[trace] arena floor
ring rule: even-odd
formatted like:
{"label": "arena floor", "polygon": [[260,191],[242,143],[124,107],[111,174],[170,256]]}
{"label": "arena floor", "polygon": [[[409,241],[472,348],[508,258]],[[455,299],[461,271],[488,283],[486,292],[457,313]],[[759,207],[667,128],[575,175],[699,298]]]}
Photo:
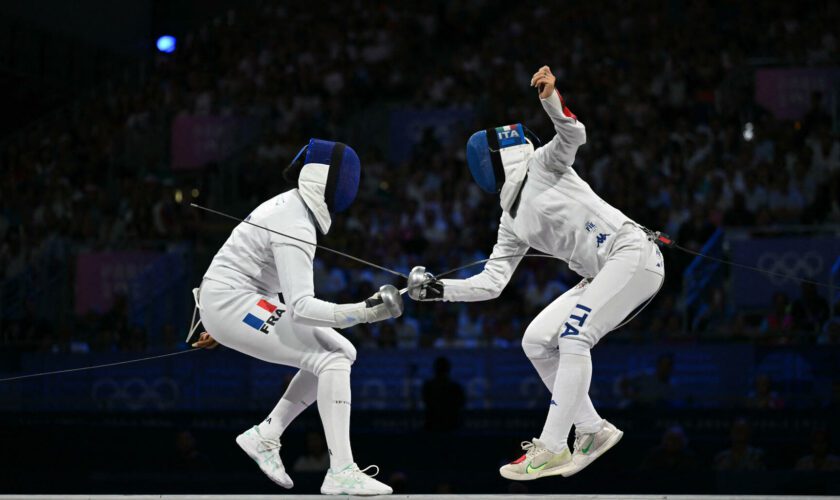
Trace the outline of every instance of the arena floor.
{"label": "arena floor", "polygon": [[[399,500],[459,500],[463,499],[472,500],[532,500],[536,499],[557,500],[666,500],[761,500],[769,498],[790,499],[840,499],[840,497],[828,496],[783,496],[769,497],[765,495],[639,495],[545,495],[535,494],[531,495],[489,494],[467,495],[412,495],[394,494],[380,498]],[[66,499],[77,500],[230,500],[278,500],[309,500],[331,498],[323,495],[291,495],[280,494],[276,495],[0,495],[0,500],[62,500]],[[336,496],[335,498],[369,499],[374,497],[354,496]]]}

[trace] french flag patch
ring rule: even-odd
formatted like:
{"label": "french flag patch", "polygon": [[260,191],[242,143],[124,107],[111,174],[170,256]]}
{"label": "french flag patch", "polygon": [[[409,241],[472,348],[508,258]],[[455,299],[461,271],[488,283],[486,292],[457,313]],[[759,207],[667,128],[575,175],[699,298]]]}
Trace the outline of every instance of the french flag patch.
{"label": "french flag patch", "polygon": [[245,324],[265,334],[269,334],[269,327],[275,325],[282,315],[283,311],[273,304],[261,298],[256,304],[256,307],[252,308],[252,312],[247,313],[243,320]]}

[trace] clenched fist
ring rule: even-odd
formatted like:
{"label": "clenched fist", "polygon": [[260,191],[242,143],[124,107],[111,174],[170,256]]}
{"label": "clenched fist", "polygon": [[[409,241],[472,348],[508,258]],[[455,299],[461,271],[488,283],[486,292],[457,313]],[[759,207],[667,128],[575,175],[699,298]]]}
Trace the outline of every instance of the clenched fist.
{"label": "clenched fist", "polygon": [[551,72],[550,68],[547,66],[542,66],[532,77],[531,82],[531,86],[537,88],[539,92],[539,96],[542,100],[548,98],[555,89],[556,77]]}

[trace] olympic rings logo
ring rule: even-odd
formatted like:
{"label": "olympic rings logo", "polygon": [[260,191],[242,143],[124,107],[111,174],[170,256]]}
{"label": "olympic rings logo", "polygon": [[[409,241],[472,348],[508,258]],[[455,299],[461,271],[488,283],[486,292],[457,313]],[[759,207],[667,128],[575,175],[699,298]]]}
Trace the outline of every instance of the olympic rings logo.
{"label": "olympic rings logo", "polygon": [[[758,268],[769,272],[787,274],[797,277],[813,278],[825,269],[825,265],[823,257],[819,254],[813,251],[802,253],[791,251],[788,252],[778,253],[769,252],[762,254],[757,261]],[[795,280],[790,278],[781,276],[767,275],[767,279],[776,285],[781,285],[787,282]]]}
{"label": "olympic rings logo", "polygon": [[93,383],[91,389],[91,396],[94,402],[100,407],[108,409],[126,409],[131,410],[154,409],[162,410],[171,409],[175,407],[180,398],[180,390],[177,382],[168,377],[159,377],[151,381],[136,377],[123,381],[117,381],[111,378],[100,379]]}

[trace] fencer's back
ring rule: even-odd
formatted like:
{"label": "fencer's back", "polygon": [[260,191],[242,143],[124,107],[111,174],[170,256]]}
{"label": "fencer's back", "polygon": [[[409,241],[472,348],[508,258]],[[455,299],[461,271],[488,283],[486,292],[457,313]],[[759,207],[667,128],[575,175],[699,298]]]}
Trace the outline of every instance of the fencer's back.
{"label": "fencer's back", "polygon": [[[305,241],[316,242],[314,221],[296,188],[272,198],[259,205],[245,220],[237,226],[215,256],[203,278],[224,283],[238,289],[256,291],[271,295],[280,293],[281,289],[271,245],[282,241],[287,244],[290,240],[248,223],[249,222],[272,229]],[[314,257],[314,246],[294,242],[308,253]]]}

